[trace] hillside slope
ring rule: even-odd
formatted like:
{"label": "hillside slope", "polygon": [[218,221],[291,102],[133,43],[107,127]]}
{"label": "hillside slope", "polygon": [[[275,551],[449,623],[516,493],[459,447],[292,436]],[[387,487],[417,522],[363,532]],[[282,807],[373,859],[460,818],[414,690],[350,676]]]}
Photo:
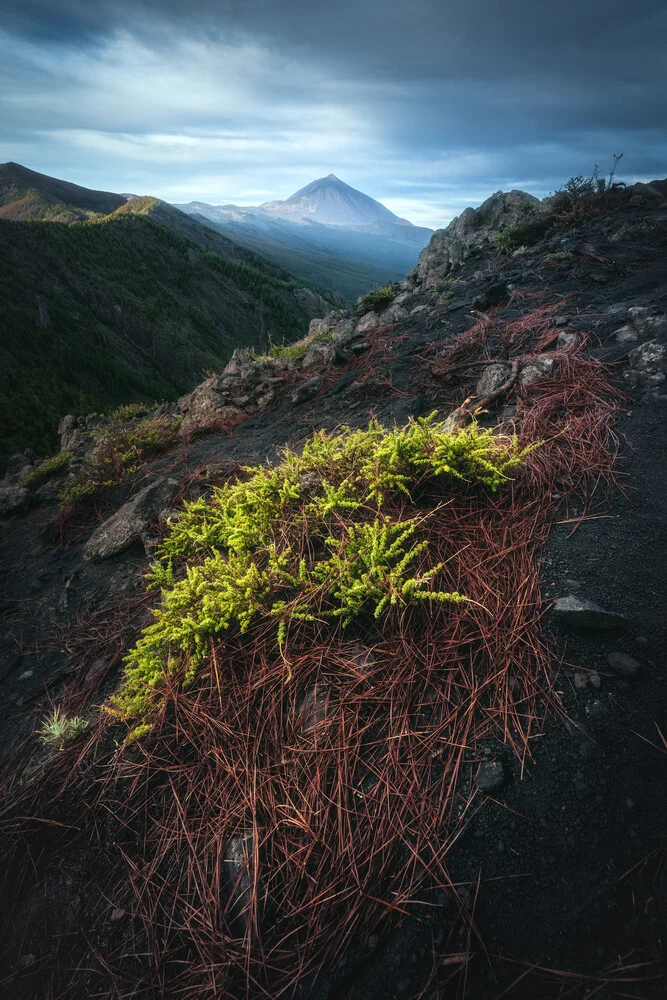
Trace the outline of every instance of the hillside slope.
{"label": "hillside slope", "polygon": [[[82,412],[134,400],[171,399],[195,385],[206,369],[222,367],[235,347],[294,338],[304,331],[313,312],[298,302],[299,285],[282,269],[231,243],[168,206],[152,203],[142,215],[129,202],[100,222],[0,221],[0,313],[2,376],[0,383],[1,452],[3,457],[27,443],[44,452],[53,449],[59,417],[66,411]],[[315,303],[323,301],[306,290]],[[152,209],[159,224],[147,212]]]}
{"label": "hillside slope", "polygon": [[665,729],[667,706],[664,521],[667,460],[667,183],[661,182],[543,205],[521,192],[497,193],[437,233],[401,285],[313,321],[303,342],[276,357],[237,351],[226,368],[168,407],[103,420],[64,421],[61,458],[38,468],[30,455],[16,455],[0,488],[1,686],[0,898],[6,927],[0,943],[0,984],[12,1000],[223,997],[233,1000],[443,1000],[664,1000],[667,907]]}

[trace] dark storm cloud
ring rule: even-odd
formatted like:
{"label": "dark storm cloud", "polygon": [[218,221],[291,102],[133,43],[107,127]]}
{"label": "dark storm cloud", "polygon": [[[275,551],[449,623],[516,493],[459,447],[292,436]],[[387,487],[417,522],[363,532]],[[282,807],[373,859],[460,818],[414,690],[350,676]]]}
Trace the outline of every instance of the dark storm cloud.
{"label": "dark storm cloud", "polygon": [[4,139],[10,149],[29,152],[32,166],[66,163],[68,149],[79,156],[79,181],[93,183],[81,164],[82,150],[91,173],[102,163],[112,187],[112,168],[131,184],[169,195],[254,201],[252,190],[283,197],[317,171],[333,170],[406,214],[434,222],[495,189],[518,183],[540,194],[623,150],[628,179],[667,174],[667,8],[662,0],[637,0],[633,3],[562,0],[557,4],[509,0],[419,0],[390,4],[376,0],[332,3],[298,0],[114,0],[98,4],[89,0],[5,0],[2,25],[8,54],[0,86],[14,90],[3,109]]}

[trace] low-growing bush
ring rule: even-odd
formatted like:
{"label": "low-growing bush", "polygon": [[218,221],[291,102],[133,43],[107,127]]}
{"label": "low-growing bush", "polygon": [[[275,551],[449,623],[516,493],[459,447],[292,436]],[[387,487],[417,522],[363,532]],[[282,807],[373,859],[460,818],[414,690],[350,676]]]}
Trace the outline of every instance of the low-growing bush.
{"label": "low-growing bush", "polygon": [[362,296],[359,301],[359,305],[362,311],[367,311],[372,310],[379,313],[389,306],[396,296],[396,292],[391,284],[389,284],[371,291]]}
{"label": "low-growing bush", "polygon": [[441,501],[430,499],[425,511],[416,505],[414,494],[430,487],[443,497],[455,487],[499,490],[530,449],[520,450],[515,437],[499,436],[474,424],[464,429],[446,432],[433,414],[390,432],[374,421],[366,430],[345,428],[339,434],[316,433],[299,455],[288,450],[279,466],[246,468],[245,477],[189,504],[161,544],[149,580],[150,587],[161,588],[161,601],[150,624],[128,657],[124,685],[107,707],[114,715],[146,724],[160,697],[160,688],[167,675],[184,665],[190,682],[208,653],[211,638],[231,628],[244,633],[259,618],[275,623],[276,642],[283,649],[291,626],[301,622],[329,622],[344,629],[363,613],[376,619],[392,608],[425,602],[462,603],[468,598],[454,590],[438,590],[436,582],[444,563],[428,564],[428,520]]}

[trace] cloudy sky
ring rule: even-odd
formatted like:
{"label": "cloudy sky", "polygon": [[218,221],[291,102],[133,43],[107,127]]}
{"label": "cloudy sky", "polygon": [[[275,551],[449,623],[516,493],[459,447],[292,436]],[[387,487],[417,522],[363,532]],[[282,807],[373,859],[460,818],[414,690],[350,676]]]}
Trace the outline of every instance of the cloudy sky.
{"label": "cloudy sky", "polygon": [[393,0],[162,0],[0,0],[0,160],[14,160],[39,171],[99,189],[157,195],[169,201],[253,204],[287,196],[313,179],[332,172],[416,223],[439,228],[468,204],[477,205],[494,190],[520,187],[542,197],[574,174],[589,174],[595,162],[606,172],[615,153],[625,153],[617,177],[629,182],[667,176],[667,6],[663,0],[558,0]]}

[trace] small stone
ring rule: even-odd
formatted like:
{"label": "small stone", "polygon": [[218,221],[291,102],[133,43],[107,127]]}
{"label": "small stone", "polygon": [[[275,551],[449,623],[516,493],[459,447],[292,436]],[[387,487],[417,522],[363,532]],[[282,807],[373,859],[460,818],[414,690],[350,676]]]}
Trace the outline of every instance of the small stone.
{"label": "small stone", "polygon": [[511,369],[508,365],[499,363],[487,366],[478,381],[475,390],[477,397],[481,399],[491,394],[496,391],[506,382],[509,377]]}
{"label": "small stone", "polygon": [[588,679],[591,686],[599,690],[601,686],[601,679],[599,674],[595,671],[591,671],[588,676]]}
{"label": "small stone", "polygon": [[588,681],[589,679],[587,674],[580,671],[574,673],[573,679],[573,683],[576,690],[584,690],[588,685]]}
{"label": "small stone", "polygon": [[500,761],[485,761],[479,765],[474,780],[475,784],[480,791],[487,793],[492,792],[498,789],[504,784],[505,778],[505,773],[503,765]]}
{"label": "small stone", "polygon": [[649,337],[654,337],[667,334],[667,315],[660,313],[656,314],[654,310],[650,307],[631,307],[628,311],[628,315],[634,328],[640,336]]}
{"label": "small stone", "polygon": [[324,378],[320,375],[316,375],[296,388],[291,397],[293,403],[297,405],[310,400],[316,396],[324,385]]}
{"label": "small stone", "polygon": [[564,330],[559,333],[557,340],[557,348],[560,350],[566,349],[576,344],[579,335],[574,331],[566,331]]}
{"label": "small stone", "polygon": [[25,670],[20,674],[18,679],[21,681],[22,680],[26,680],[33,676],[34,672],[33,670]]}
{"label": "small stone", "polygon": [[597,631],[605,631],[618,628],[626,623],[624,615],[608,611],[594,603],[570,594],[555,601],[553,608],[554,612],[565,625],[575,628]]}
{"label": "small stone", "polygon": [[644,647],[648,645],[648,640],[645,636],[641,635],[635,637],[635,642],[639,645]]}
{"label": "small stone", "polygon": [[617,331],[615,338],[618,344],[637,342],[638,336],[634,329],[626,325]]}
{"label": "small stone", "polygon": [[651,341],[640,345],[631,352],[629,356],[629,364],[632,369],[645,372],[662,371],[667,370],[667,346],[656,341]]}
{"label": "small stone", "polygon": [[587,703],[584,710],[589,717],[596,719],[605,717],[608,713],[608,707],[605,702],[600,699],[594,699]]}
{"label": "small stone", "polygon": [[622,676],[634,676],[638,671],[640,667],[640,663],[631,656],[622,652],[611,652],[607,654],[606,659],[609,666],[614,672]]}
{"label": "small stone", "polygon": [[537,358],[530,364],[524,367],[519,376],[519,381],[524,385],[528,385],[540,379],[548,377],[553,374],[555,363],[554,359],[546,356],[542,356]]}
{"label": "small stone", "polygon": [[36,955],[30,953],[25,955],[24,955],[17,961],[16,966],[17,970],[21,970],[28,967],[33,964],[37,961]]}

